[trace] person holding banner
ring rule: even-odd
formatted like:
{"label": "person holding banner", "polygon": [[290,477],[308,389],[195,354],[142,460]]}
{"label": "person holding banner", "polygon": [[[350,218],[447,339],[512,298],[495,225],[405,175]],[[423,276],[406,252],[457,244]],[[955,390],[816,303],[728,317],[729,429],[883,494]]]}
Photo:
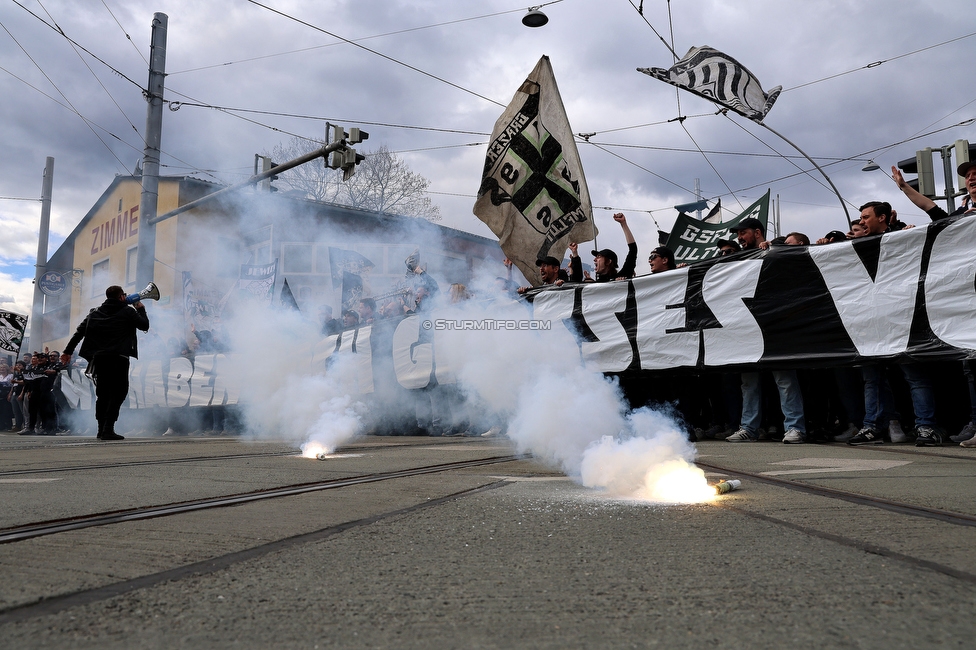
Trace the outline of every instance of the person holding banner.
{"label": "person holding banner", "polygon": [[114,426],[128,393],[129,357],[138,358],[136,330],[149,331],[149,322],[145,308],[139,300],[130,306],[122,287],[114,285],[107,288],[105,301],[97,308],[93,309],[78,327],[61,356],[62,365],[67,366],[78,343],[84,340],[79,354],[89,362],[89,372],[93,378],[96,388],[95,414],[98,425],[97,439],[105,441],[125,439],[114,432]]}
{"label": "person holding banner", "polygon": [[610,249],[592,250],[594,258],[595,282],[607,282],[619,279],[626,279],[634,277],[638,250],[636,241],[627,223],[625,215],[621,213],[613,214],[613,219],[621,225],[628,247],[628,252],[623,266],[618,270],[618,259],[616,253]]}
{"label": "person holding banner", "polygon": [[[778,390],[786,430],[782,442],[789,444],[802,443],[806,441],[806,429],[802,395],[797,375],[795,370],[773,370],[772,374]],[[760,383],[760,376],[758,372],[745,372],[741,374],[742,402],[742,412],[739,430],[725,439],[729,442],[749,442],[757,440],[762,419],[762,399]],[[736,233],[743,250],[752,250],[769,248],[764,236],[765,228],[760,220],[751,217],[744,219],[728,230]]]}

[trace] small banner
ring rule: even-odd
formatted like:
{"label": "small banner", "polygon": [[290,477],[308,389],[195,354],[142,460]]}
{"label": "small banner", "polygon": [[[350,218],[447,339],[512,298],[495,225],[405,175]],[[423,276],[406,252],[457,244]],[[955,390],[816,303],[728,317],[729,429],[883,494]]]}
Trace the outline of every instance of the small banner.
{"label": "small banner", "polygon": [[680,263],[692,263],[717,256],[718,252],[716,245],[717,240],[730,238],[729,230],[745,218],[756,218],[766,226],[768,217],[770,190],[765,195],[751,205],[741,214],[729,221],[717,224],[698,220],[684,213],[678,215],[666,244],[675,254],[675,262]]}
{"label": "small banner", "polygon": [[260,265],[241,265],[239,289],[251,297],[272,302],[278,260],[276,258],[272,263]]}
{"label": "small banner", "polygon": [[0,311],[0,351],[19,353],[28,318],[22,315],[7,311]]}
{"label": "small banner", "polygon": [[474,214],[487,225],[498,238],[501,248],[531,283],[541,283],[535,261],[548,256],[562,259],[569,242],[580,243],[593,240],[597,233],[592,216],[592,208],[575,140],[558,91],[548,57],[543,56],[517,92],[512,101],[495,124],[489,145]]}

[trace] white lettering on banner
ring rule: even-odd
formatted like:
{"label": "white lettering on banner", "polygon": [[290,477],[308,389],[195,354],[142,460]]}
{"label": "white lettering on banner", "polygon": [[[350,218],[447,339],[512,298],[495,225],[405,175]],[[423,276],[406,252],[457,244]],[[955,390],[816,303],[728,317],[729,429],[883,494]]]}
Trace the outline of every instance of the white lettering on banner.
{"label": "white lettering on banner", "polygon": [[92,385],[90,379],[79,370],[75,368],[61,373],[61,389],[62,393],[68,402],[71,408],[88,410],[92,408]]}
{"label": "white lettering on banner", "polygon": [[222,354],[214,355],[213,365],[215,369],[213,383],[214,383],[212,405],[237,404],[239,399],[240,389],[239,381],[240,377],[236,374],[228,369],[228,360],[226,356]]}
{"label": "white lettering on banner", "polygon": [[210,406],[213,398],[214,391],[215,355],[199,355],[194,358],[189,406],[193,407]]}
{"label": "white lettering on banner", "polygon": [[194,368],[189,360],[181,356],[170,359],[170,367],[166,389],[166,405],[170,407],[182,407],[189,405],[190,391],[190,380],[194,373]]}
{"label": "white lettering on banner", "polygon": [[616,314],[625,312],[629,281],[586,286],[582,291],[582,313],[587,325],[599,341],[582,341],[581,348],[584,365],[590,369],[606,372],[616,372],[626,370],[633,360],[633,352],[624,329]]}
{"label": "white lettering on banner", "polygon": [[143,363],[135,362],[130,367],[130,391],[129,398],[130,408],[166,407],[166,397],[162,377],[161,362],[158,358]]}
{"label": "white lettering on banner", "polygon": [[976,266],[973,262],[973,252],[976,248],[976,217],[968,217],[960,220],[944,229],[938,236],[932,248],[924,284],[925,303],[930,325],[934,334],[946,344],[961,348],[976,349],[976,331],[973,327],[973,319],[976,312]]}
{"label": "white lettering on banner", "polygon": [[398,324],[393,337],[393,356],[395,373],[398,383],[405,388],[412,389],[424,388],[428,386],[433,368],[433,352],[431,343],[419,343],[420,333],[420,317],[413,315],[405,318]]}
{"label": "white lettering on banner", "polygon": [[764,353],[764,338],[760,327],[742,299],[754,298],[763,262],[759,259],[716,264],[707,271],[703,280],[702,293],[703,300],[721,324],[721,328],[705,329],[703,334],[705,351],[703,363],[707,366],[717,366],[758,361]]}
{"label": "white lettering on banner", "polygon": [[694,242],[701,231],[700,229],[690,225],[686,228],[685,232],[680,235],[679,238],[690,242]]}
{"label": "white lettering on banner", "polygon": [[545,291],[536,295],[533,302],[533,319],[543,321],[558,322],[572,317],[575,301],[575,290],[564,290],[562,291]]}
{"label": "white lettering on banner", "polygon": [[[699,353],[699,333],[695,331],[670,332],[666,330],[683,329],[686,325],[686,313],[684,305],[689,269],[683,268],[655,275],[634,284],[638,314],[637,331],[637,343],[642,369],[659,369],[684,366],[693,366],[697,364]],[[681,305],[668,310],[667,305]]]}
{"label": "white lettering on banner", "polygon": [[913,319],[921,267],[921,257],[927,229],[917,228],[882,235],[877,271],[873,281],[850,242],[808,247],[808,251],[820,270],[845,328],[860,356],[877,356],[901,353],[907,349]]}

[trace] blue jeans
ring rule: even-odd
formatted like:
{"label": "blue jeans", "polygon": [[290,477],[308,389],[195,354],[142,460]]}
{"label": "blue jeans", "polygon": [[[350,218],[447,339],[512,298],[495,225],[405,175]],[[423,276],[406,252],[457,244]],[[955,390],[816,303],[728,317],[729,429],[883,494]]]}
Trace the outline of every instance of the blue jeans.
{"label": "blue jeans", "polygon": [[901,368],[907,382],[909,384],[915,417],[915,426],[936,427],[934,391],[928,373],[920,366],[916,364],[903,364]]}
{"label": "blue jeans", "polygon": [[[895,419],[894,400],[890,387],[884,375],[885,365],[872,365],[861,368],[865,383],[865,416],[863,426],[873,428],[878,431],[885,430],[890,420]],[[900,367],[909,386],[915,417],[915,426],[927,426],[932,427],[936,426],[934,393],[928,374],[917,364],[905,364]]]}
{"label": "blue jeans", "polygon": [[[802,396],[795,371],[791,370],[773,370],[772,374],[778,389],[781,408],[784,415],[784,426],[788,430],[793,428],[805,434],[805,423]],[[743,402],[740,427],[755,436],[762,422],[762,404],[759,373],[753,372],[741,373]]]}

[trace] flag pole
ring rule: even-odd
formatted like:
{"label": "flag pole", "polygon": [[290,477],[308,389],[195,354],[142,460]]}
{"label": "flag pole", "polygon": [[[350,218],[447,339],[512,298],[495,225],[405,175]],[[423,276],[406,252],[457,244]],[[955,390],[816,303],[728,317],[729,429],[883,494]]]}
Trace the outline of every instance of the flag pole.
{"label": "flag pole", "polygon": [[[765,128],[780,138],[791,146],[808,160],[823,176],[827,181],[837,196],[840,202],[846,216],[846,220],[845,229],[850,229],[851,218],[845,201],[832,181],[820,166],[807,154],[794,143],[768,125],[761,121],[757,120],[751,120]],[[804,173],[809,175],[809,171]]]}

